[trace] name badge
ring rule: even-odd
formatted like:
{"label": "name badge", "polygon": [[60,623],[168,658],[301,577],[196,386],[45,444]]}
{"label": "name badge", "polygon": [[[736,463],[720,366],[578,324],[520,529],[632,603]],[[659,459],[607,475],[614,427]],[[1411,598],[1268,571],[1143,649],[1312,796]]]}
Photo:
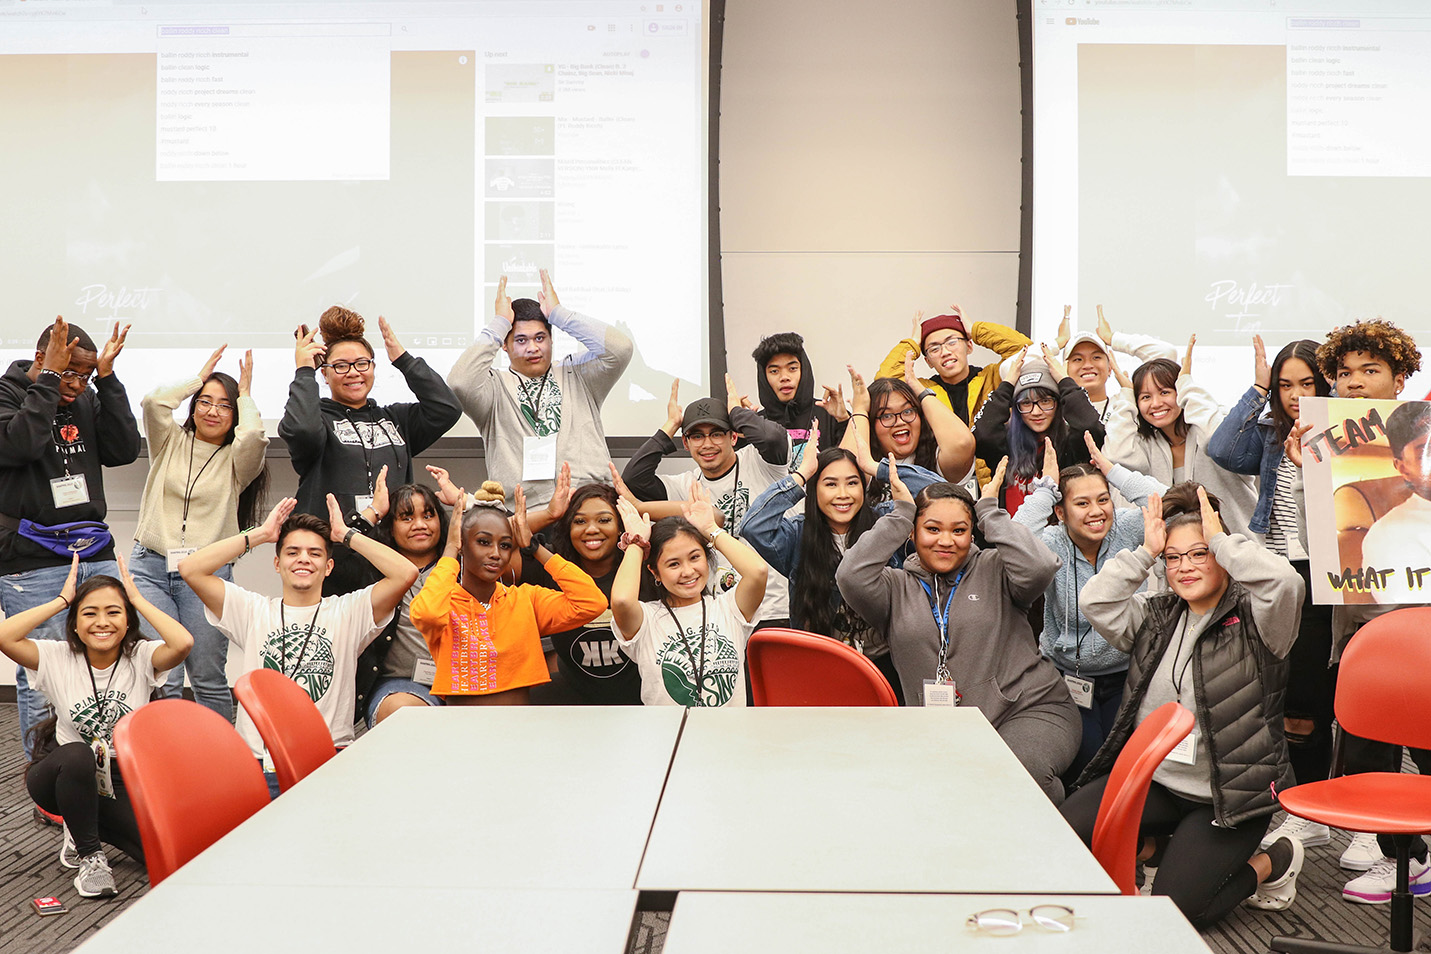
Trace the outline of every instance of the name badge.
{"label": "name badge", "polygon": [[360,513],[367,508],[372,506],[374,497],[371,495],[360,495],[355,497],[355,508]]}
{"label": "name badge", "polygon": [[923,686],[923,704],[927,707],[954,707],[958,705],[954,682],[942,682],[932,679],[925,679]]}
{"label": "name badge", "polygon": [[84,504],[90,501],[86,479],[83,473],[50,479],[50,484],[54,505],[57,509]]}
{"label": "name badge", "polygon": [[91,746],[94,753],[96,779],[99,795],[110,798],[115,797],[112,779],[113,750],[104,739],[96,739]]}
{"label": "name badge", "polygon": [[523,481],[555,480],[557,470],[557,436],[553,434],[544,437],[526,436],[523,440]]}
{"label": "name badge", "polygon": [[180,562],[197,551],[197,548],[174,548],[166,551],[166,567],[168,572],[178,572]]}
{"label": "name badge", "polygon": [[429,687],[434,684],[436,673],[436,666],[434,661],[430,659],[417,659],[415,663],[412,678],[413,682]]}
{"label": "name badge", "polygon": [[1170,761],[1188,765],[1194,765],[1196,760],[1197,737],[1198,731],[1195,726],[1191,733],[1175,746],[1166,758]]}
{"label": "name badge", "polygon": [[1094,681],[1069,674],[1064,674],[1063,678],[1076,705],[1083,709],[1091,709],[1093,704]]}
{"label": "name badge", "polygon": [[261,761],[262,769],[265,773],[275,773],[276,771],[273,759],[265,747]]}

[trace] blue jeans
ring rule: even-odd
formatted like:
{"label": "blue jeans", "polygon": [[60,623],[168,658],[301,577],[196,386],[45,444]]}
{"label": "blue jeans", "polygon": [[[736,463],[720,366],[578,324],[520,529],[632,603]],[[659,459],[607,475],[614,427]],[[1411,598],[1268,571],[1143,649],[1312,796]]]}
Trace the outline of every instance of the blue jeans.
{"label": "blue jeans", "polygon": [[[129,559],[129,567],[137,588],[156,608],[180,622],[194,637],[194,645],[184,665],[173,668],[160,692],[163,697],[178,697],[182,693],[184,674],[186,668],[196,701],[233,722],[233,702],[225,670],[229,644],[227,638],[207,621],[203,604],[177,571],[168,572],[166,556],[135,543]],[[140,619],[145,638],[158,639],[158,634],[147,621]],[[232,567],[224,566],[215,575],[224,580],[232,581]]]}
{"label": "blue jeans", "polygon": [[[10,617],[53,600],[61,591],[69,573],[69,565],[65,564],[0,576],[0,608]],[[31,755],[30,729],[54,714],[44,694],[29,687],[25,669],[17,666],[17,698],[22,746],[27,761]],[[32,639],[66,640],[65,625],[67,613],[61,612],[37,626],[28,636]],[[117,564],[111,560],[79,563],[77,585],[95,576],[106,575],[118,578]]]}

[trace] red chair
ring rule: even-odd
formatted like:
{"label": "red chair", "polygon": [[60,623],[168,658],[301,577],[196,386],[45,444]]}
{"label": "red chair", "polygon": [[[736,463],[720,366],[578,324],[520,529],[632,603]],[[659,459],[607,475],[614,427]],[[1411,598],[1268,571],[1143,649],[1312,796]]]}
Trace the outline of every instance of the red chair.
{"label": "red chair", "polygon": [[1140,844],[1139,830],[1149,785],[1156,769],[1167,756],[1193,729],[1195,714],[1174,701],[1156,708],[1135,730],[1116,759],[1102,797],[1091,841],[1091,851],[1124,895],[1137,895],[1136,876],[1136,858]]}
{"label": "red chair", "polygon": [[[1431,671],[1431,607],[1408,607],[1382,615],[1363,625],[1342,653],[1334,706],[1337,723],[1344,731],[1364,738],[1423,749],[1431,748],[1431,724],[1423,710],[1427,673]],[[1431,833],[1431,776],[1374,771],[1302,784],[1278,794],[1281,806],[1291,814],[1348,831],[1389,834],[1395,844],[1398,883],[1391,900],[1390,950],[1398,952],[1412,951],[1412,896],[1407,889],[1411,839]],[[1275,936],[1271,942],[1271,951],[1299,954],[1385,950],[1381,948]]]}
{"label": "red chair", "polygon": [[271,669],[257,669],[244,674],[234,685],[235,695],[254,723],[272,759],[281,791],[286,791],[308,774],[334,756],[336,752],[328,725],[306,691],[285,675]]}
{"label": "red chair", "polygon": [[747,651],[751,677],[753,703],[757,706],[898,706],[898,700],[885,677],[874,664],[861,653],[831,638],[791,629],[767,628],[755,632],[750,638]]}
{"label": "red chair", "polygon": [[119,764],[135,812],[151,886],[156,885],[270,801],[260,765],[232,725],[221,716],[196,703],[180,699],[151,702],[124,716],[115,727],[114,737]]}

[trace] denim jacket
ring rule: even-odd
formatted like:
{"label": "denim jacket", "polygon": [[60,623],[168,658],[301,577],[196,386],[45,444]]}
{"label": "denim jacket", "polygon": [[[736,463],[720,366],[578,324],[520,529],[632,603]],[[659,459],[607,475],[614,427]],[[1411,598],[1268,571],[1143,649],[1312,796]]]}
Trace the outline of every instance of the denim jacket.
{"label": "denim jacket", "polygon": [[1216,464],[1232,473],[1259,476],[1259,497],[1248,528],[1255,533],[1266,533],[1269,527],[1277,481],[1277,472],[1283,456],[1283,444],[1277,438],[1267,405],[1268,398],[1255,385],[1250,387],[1217,428],[1207,446],[1207,453]]}

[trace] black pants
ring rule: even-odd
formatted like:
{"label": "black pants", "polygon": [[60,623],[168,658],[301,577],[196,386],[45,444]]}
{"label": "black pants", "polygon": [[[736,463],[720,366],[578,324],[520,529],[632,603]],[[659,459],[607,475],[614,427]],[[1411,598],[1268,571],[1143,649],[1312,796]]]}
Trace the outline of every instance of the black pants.
{"label": "black pants", "polygon": [[[1169,837],[1152,888],[1152,894],[1168,896],[1194,927],[1201,930],[1218,922],[1257,890],[1257,875],[1248,862],[1258,849],[1272,815],[1247,820],[1233,828],[1213,826],[1213,805],[1188,800],[1153,782],[1150,786],[1142,817],[1141,836]],[[1085,844],[1090,844],[1098,809],[1108,777],[1104,776],[1078,789],[1062,804],[1060,811]]]}
{"label": "black pants", "polygon": [[1288,736],[1289,757],[1298,783],[1323,780],[1330,775],[1336,679],[1336,668],[1329,666],[1332,644],[1332,606],[1313,604],[1309,562],[1302,560],[1291,562],[1306,586],[1300,626],[1297,638],[1288,656],[1289,667],[1286,693],[1285,716],[1290,719],[1305,719],[1313,722],[1313,731],[1301,737]]}
{"label": "black pants", "polygon": [[1079,750],[1072,764],[1062,777],[1069,788],[1095,756],[1110,732],[1122,701],[1127,678],[1127,670],[1090,677],[1094,684],[1092,705],[1089,709],[1078,708],[1082,723],[1082,738]]}
{"label": "black pants", "polygon": [[[1398,773],[1402,771],[1403,747],[1389,743],[1367,739],[1344,732],[1342,741],[1344,773],[1348,775],[1370,772],[1385,772]],[[1409,752],[1421,775],[1431,775],[1431,750],[1411,748]],[[1411,844],[1411,856],[1419,861],[1426,861],[1428,853],[1425,841],[1420,838],[1413,838]],[[1391,837],[1379,834],[1378,841],[1383,854],[1395,858],[1395,850]]]}
{"label": "black pants", "polygon": [[115,797],[102,797],[98,791],[94,753],[86,743],[74,742],[56,747],[43,760],[32,765],[26,776],[26,785],[33,800],[45,810],[62,816],[74,840],[79,856],[83,857],[101,850],[101,840],[119,849],[141,863],[144,859],[141,839],[132,807],[116,762],[111,761]]}

